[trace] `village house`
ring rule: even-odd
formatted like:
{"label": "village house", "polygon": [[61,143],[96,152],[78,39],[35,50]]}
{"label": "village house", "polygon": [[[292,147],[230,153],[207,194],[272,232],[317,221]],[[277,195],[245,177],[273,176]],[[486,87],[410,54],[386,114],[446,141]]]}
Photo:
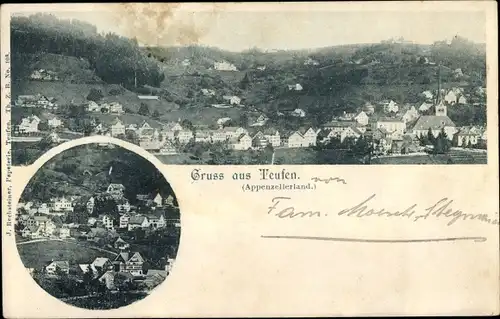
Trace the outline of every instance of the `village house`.
{"label": "village house", "polygon": [[458,103],[463,105],[466,104],[467,104],[467,98],[463,95],[461,95],[458,99]]}
{"label": "village house", "polygon": [[73,211],[73,202],[70,200],[63,196],[63,197],[52,199],[51,202],[52,210],[53,210],[57,212],[64,211]]}
{"label": "village house", "polygon": [[111,136],[116,137],[116,136],[125,135],[125,126],[122,121],[118,118],[115,118],[110,127],[111,132]]}
{"label": "village house", "polygon": [[117,208],[118,212],[122,213],[126,213],[130,211],[131,207],[129,202],[126,198],[122,198],[118,200],[117,201]]}
{"label": "village house", "polygon": [[223,96],[223,99],[227,101],[231,105],[239,105],[241,102],[241,98],[233,95],[234,96]]}
{"label": "village house", "polygon": [[291,115],[296,117],[300,117],[302,118],[306,116],[306,112],[303,109],[297,108],[291,113]]}
{"label": "village house", "polygon": [[462,147],[474,145],[478,144],[481,137],[481,134],[478,132],[469,127],[462,127],[456,134],[456,138],[457,146]]}
{"label": "village house", "polygon": [[188,59],[184,59],[181,63],[182,66],[190,66],[191,64],[190,60]]}
{"label": "village house", "polygon": [[119,221],[119,228],[128,228],[128,224],[130,219],[130,215],[126,214],[124,214],[120,216]]}
{"label": "village house", "polygon": [[364,126],[368,125],[369,121],[369,116],[365,113],[367,112],[362,111],[358,113],[358,114],[354,116],[354,120],[355,120],[360,124]]}
{"label": "village house", "polygon": [[226,61],[221,61],[223,62],[214,62],[214,68],[215,70],[224,71],[237,71],[237,70],[236,66]]}
{"label": "village house", "polygon": [[88,112],[100,112],[101,108],[95,101],[88,101],[85,107]]}
{"label": "village house", "polygon": [[273,128],[268,128],[263,131],[264,138],[265,137],[270,144],[274,147],[279,147],[281,144],[281,139],[280,132],[277,130]]}
{"label": "village house", "polygon": [[167,140],[165,140],[161,145],[159,151],[157,152],[161,155],[170,155],[177,154],[177,150],[173,143],[171,141]]}
{"label": "village house", "polygon": [[173,140],[175,139],[175,132],[183,130],[183,127],[177,122],[169,122],[162,127],[161,132],[162,136],[166,139]]}
{"label": "village house", "polygon": [[212,131],[208,130],[197,130],[195,134],[195,142],[206,142],[210,143],[212,140]]}
{"label": "village house", "polygon": [[134,215],[136,216],[131,216],[128,222],[128,231],[131,231],[137,228],[144,229],[149,227],[149,222],[147,217],[142,215]]}
{"label": "village house", "polygon": [[362,110],[368,114],[373,114],[375,111],[375,106],[370,103],[371,102],[366,102],[363,107]]}
{"label": "village house", "polygon": [[257,66],[257,70],[262,71],[266,70],[266,66],[264,65],[262,66]]}
{"label": "village house", "polygon": [[86,203],[85,206],[86,204],[87,212],[90,214],[92,214],[95,204],[95,200],[94,197],[90,197]]}
{"label": "village house", "polygon": [[125,130],[127,131],[131,131],[136,132],[138,128],[136,124],[129,124],[126,128]]}
{"label": "village house", "polygon": [[18,126],[18,131],[21,133],[34,133],[39,131],[38,126],[41,122],[40,118],[35,115],[31,115],[31,116],[24,118],[22,118],[21,122]]}
{"label": "village house", "polygon": [[268,117],[263,114],[261,114],[255,121],[254,123],[249,126],[256,127],[264,126],[267,122],[269,120]]}
{"label": "village house", "polygon": [[124,112],[122,104],[121,104],[118,102],[111,102],[107,104],[107,108],[109,109],[109,113],[114,114],[122,114],[126,113]]}
{"label": "village house", "polygon": [[114,183],[110,183],[106,191],[107,193],[113,196],[120,197],[122,197],[124,193],[125,189],[125,187],[121,184]]}
{"label": "village house", "polygon": [[319,131],[314,129],[311,127],[306,130],[305,128],[300,128],[299,131],[301,134],[303,138],[303,142],[305,145],[306,146],[316,146],[317,140],[317,138]]}
{"label": "village house", "polygon": [[100,218],[102,223],[105,228],[109,230],[113,230],[114,228],[114,223],[113,218],[109,215],[101,215]]}
{"label": "village house", "polygon": [[37,211],[39,214],[43,214],[47,215],[50,214],[50,209],[49,205],[46,204],[46,203],[42,203],[38,206]]}
{"label": "village house", "polygon": [[259,131],[257,132],[256,132],[252,138],[252,146],[255,148],[262,148],[266,147],[269,143],[269,142],[265,136],[264,136],[263,132]]}
{"label": "village house", "polygon": [[108,258],[102,257],[97,257],[90,265],[92,269],[94,269],[100,273],[104,273],[105,272],[113,269],[114,268],[113,264]]}
{"label": "village house", "polygon": [[137,135],[138,135],[140,140],[151,140],[153,136],[154,130],[154,129],[147,121],[143,121],[139,126],[136,131]]}
{"label": "village house", "polygon": [[450,90],[444,97],[444,101],[451,105],[456,104],[457,102],[458,97],[456,92],[454,90]]}
{"label": "village house", "polygon": [[[362,136],[363,133],[356,127],[355,126],[352,126],[348,127],[339,134],[341,135],[336,137],[340,137],[341,142],[342,142],[347,138],[352,138],[357,139]],[[331,138],[330,134],[329,136],[328,134],[328,138]],[[332,133],[333,131],[329,132]]]}
{"label": "village house", "polygon": [[343,131],[347,130],[350,127],[354,127],[362,132],[365,131],[361,129],[364,127],[357,122],[355,121],[331,121],[324,124],[323,123],[323,128],[328,131],[333,131],[333,135],[332,133],[331,136],[341,136]]}
{"label": "village house", "polygon": [[63,239],[71,237],[70,232],[70,228],[66,227],[63,227],[59,228],[59,238]]}
{"label": "village house", "polygon": [[157,194],[154,198],[153,201],[156,205],[157,207],[161,207],[163,203],[163,199],[161,195],[158,192]]}
{"label": "village house", "polygon": [[305,60],[304,65],[311,65],[315,66],[319,65],[319,62],[309,57]]}
{"label": "village house", "polygon": [[165,205],[169,206],[173,206],[174,204],[174,197],[171,195],[167,196],[167,197],[165,201]]}
{"label": "village house", "polygon": [[229,141],[230,145],[233,149],[238,150],[248,150],[252,145],[252,138],[247,134],[249,133],[242,133],[240,136],[236,137],[231,137]]}
{"label": "village house", "polygon": [[126,250],[129,249],[130,245],[126,242],[120,237],[114,242],[114,248],[122,250]]}
{"label": "village house", "polygon": [[385,102],[383,105],[384,112],[387,113],[397,113],[399,109],[399,107],[397,103],[392,100],[388,101],[390,102]]}
{"label": "village house", "polygon": [[294,84],[292,84],[287,86],[289,91],[302,91],[303,89],[302,85],[298,83]]}
{"label": "village house", "polygon": [[231,118],[227,117],[222,117],[224,118],[219,118],[216,122],[220,129],[221,128],[225,125],[223,124],[225,124],[231,121]]}
{"label": "village house", "polygon": [[55,116],[49,116],[47,123],[49,127],[49,128],[53,129],[61,127],[63,123],[62,122],[60,119]]}
{"label": "village house", "polygon": [[413,106],[412,106],[403,114],[402,119],[404,123],[406,123],[410,122],[418,118],[419,114],[415,107]]}
{"label": "village house", "polygon": [[192,131],[187,129],[182,129],[174,132],[174,139],[179,141],[179,143],[184,144],[186,144],[192,140],[194,136]]}
{"label": "village house", "polygon": [[433,104],[432,103],[424,102],[420,105],[419,110],[421,112],[425,112],[429,110],[433,107]]}
{"label": "village house", "polygon": [[151,227],[154,229],[160,229],[165,227],[166,226],[166,222],[164,216],[162,215],[156,216],[158,215],[149,215],[147,216],[149,223],[149,227]]}
{"label": "village house", "polygon": [[225,135],[226,139],[239,137],[243,134],[247,134],[249,133],[246,129],[241,127],[228,126],[219,130],[219,132],[221,132]]}
{"label": "village house", "polygon": [[393,137],[401,136],[405,133],[406,129],[406,123],[402,120],[394,118],[381,118],[376,122],[375,127],[378,128],[383,128],[388,131],[391,135]]}
{"label": "village house", "polygon": [[45,270],[47,274],[55,275],[56,274],[59,272],[66,274],[69,274],[69,262],[67,261],[52,261],[50,264],[45,267]]}
{"label": "village house", "polygon": [[122,252],[117,256],[113,262],[115,266],[114,270],[121,272],[127,272],[135,276],[143,276],[143,268],[144,260],[140,253],[136,252],[132,254],[126,252]]}
{"label": "village house", "polygon": [[307,147],[308,145],[303,136],[299,131],[294,131],[288,136],[287,140],[286,145],[287,143],[287,147],[292,148]]}
{"label": "village house", "polygon": [[429,90],[427,90],[421,93],[425,100],[428,101],[432,100],[434,96],[432,92]]}
{"label": "village house", "polygon": [[211,89],[202,88],[204,89],[201,89],[202,94],[205,96],[215,96],[216,93],[215,90]]}

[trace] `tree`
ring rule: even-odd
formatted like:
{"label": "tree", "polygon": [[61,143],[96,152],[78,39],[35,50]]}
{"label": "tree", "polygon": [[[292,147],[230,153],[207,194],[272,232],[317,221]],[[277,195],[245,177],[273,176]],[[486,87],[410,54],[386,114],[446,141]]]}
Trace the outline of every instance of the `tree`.
{"label": "tree", "polygon": [[97,102],[101,100],[104,96],[101,90],[94,88],[92,88],[88,95],[86,99],[89,101],[93,101]]}
{"label": "tree", "polygon": [[87,209],[84,205],[79,205],[75,206],[74,210],[69,212],[66,216],[66,222],[69,223],[82,224],[86,224],[90,215]]}
{"label": "tree", "polygon": [[240,89],[245,90],[247,89],[250,83],[249,76],[248,78],[248,73],[245,73],[245,74],[244,78],[240,81],[239,86]]}
{"label": "tree", "polygon": [[155,109],[152,115],[152,116],[154,119],[158,119],[160,118],[160,114],[158,110]]}
{"label": "tree", "polygon": [[433,133],[432,129],[430,127],[427,134],[427,138],[428,142],[429,142],[433,145],[435,144],[436,138]]}
{"label": "tree", "polygon": [[184,119],[183,121],[182,119],[181,125],[184,129],[193,130],[193,126],[192,122],[186,119]]}
{"label": "tree", "polygon": [[138,111],[138,114],[145,116],[149,116],[150,112],[148,105],[143,102],[140,105],[140,107]]}
{"label": "tree", "polygon": [[130,142],[134,144],[139,144],[139,138],[136,132],[132,130],[127,130],[125,135],[125,139]]}

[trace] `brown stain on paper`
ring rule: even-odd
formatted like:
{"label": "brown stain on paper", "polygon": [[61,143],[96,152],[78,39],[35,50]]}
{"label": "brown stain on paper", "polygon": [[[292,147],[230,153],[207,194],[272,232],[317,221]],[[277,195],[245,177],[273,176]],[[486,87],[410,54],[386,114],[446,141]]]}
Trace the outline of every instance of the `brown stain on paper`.
{"label": "brown stain on paper", "polygon": [[208,34],[216,21],[219,12],[224,10],[226,4],[203,4],[200,11],[194,11],[180,10],[183,4],[179,3],[122,3],[112,5],[113,17],[113,23],[117,25],[122,31],[125,36],[132,38],[136,38],[138,42],[150,45],[170,46],[175,45],[191,45],[198,44],[201,38]]}

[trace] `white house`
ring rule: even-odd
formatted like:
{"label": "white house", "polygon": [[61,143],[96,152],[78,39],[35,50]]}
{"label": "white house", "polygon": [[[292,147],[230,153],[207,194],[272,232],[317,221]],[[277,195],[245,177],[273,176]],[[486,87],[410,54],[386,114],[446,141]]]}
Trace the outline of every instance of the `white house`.
{"label": "white house", "polygon": [[287,146],[290,148],[307,147],[308,145],[307,141],[305,140],[303,135],[298,131],[293,131],[288,137],[287,142]]}
{"label": "white house", "polygon": [[458,97],[455,91],[454,90],[450,90],[445,96],[444,99],[448,104],[452,105],[456,103],[458,98]]}
{"label": "white house", "polygon": [[70,229],[66,227],[61,227],[59,230],[59,238],[63,239],[65,238],[69,238],[70,236]]}
{"label": "white house", "polygon": [[396,102],[395,102],[392,100],[384,104],[383,106],[384,108],[384,112],[389,113],[397,113],[399,109],[399,107]]}
{"label": "white house", "polygon": [[358,139],[361,135],[362,137],[362,132],[359,130],[354,126],[349,126],[351,127],[348,127],[340,133],[340,138],[341,142],[345,140],[347,138],[351,138]]}
{"label": "white house", "polygon": [[421,93],[422,95],[425,99],[426,100],[432,100],[434,96],[432,92],[428,90],[425,91]]}
{"label": "white house", "polygon": [[365,113],[367,112],[362,111],[358,113],[358,114],[354,116],[354,120],[355,120],[360,124],[364,126],[368,125],[369,121],[369,116]]}
{"label": "white house", "polygon": [[194,138],[194,135],[192,131],[187,129],[183,129],[174,132],[174,139],[176,139],[182,144],[187,144],[190,140]]}
{"label": "white house", "polygon": [[111,136],[115,137],[121,135],[125,135],[125,126],[123,122],[118,118],[115,118],[115,119],[111,125],[110,127],[111,131]]}
{"label": "white house", "polygon": [[62,121],[58,118],[55,116],[54,116],[49,119],[48,120],[48,126],[51,128],[57,128],[61,126],[62,126]]}
{"label": "white house", "polygon": [[59,271],[66,274],[69,274],[69,262],[67,261],[52,261],[50,264],[45,267],[46,272],[53,275],[57,273],[57,271]]}
{"label": "white house", "polygon": [[101,218],[101,220],[103,224],[106,229],[110,230],[114,229],[113,220],[110,215],[102,215]]}
{"label": "white house", "polygon": [[246,150],[252,147],[252,138],[246,133],[244,133],[239,136],[230,138],[230,144],[229,144],[233,149],[238,150]]}
{"label": "white house", "polygon": [[458,103],[464,105],[462,104],[467,104],[467,100],[465,96],[463,95],[461,95],[458,99]]}
{"label": "white house", "polygon": [[100,111],[101,107],[94,101],[89,101],[86,106],[86,110],[89,112],[96,112]]}
{"label": "white house", "polygon": [[149,227],[149,221],[147,217],[142,215],[137,215],[130,217],[130,218],[128,222],[128,229],[129,231],[139,228],[143,229]]}
{"label": "white house", "polygon": [[226,123],[231,121],[231,118],[227,117],[222,117],[224,118],[220,118],[217,120],[217,124],[218,126],[222,126]]}
{"label": "white house", "polygon": [[413,106],[412,106],[403,114],[402,119],[404,123],[406,123],[410,122],[418,118],[419,114],[415,107]]}
{"label": "white house", "polygon": [[314,146],[316,145],[318,133],[319,131],[314,129],[311,127],[306,130],[302,129],[301,128],[300,132],[303,138],[303,144],[307,146]]}
{"label": "white house", "polygon": [[223,62],[214,62],[214,68],[215,70],[226,71],[237,71],[237,70],[236,66],[226,61],[221,61]]}
{"label": "white house", "polygon": [[457,146],[461,147],[469,145],[474,145],[478,144],[481,137],[481,135],[479,132],[475,132],[470,128],[468,127],[464,127],[460,129],[458,133],[456,133],[457,139]]}
{"label": "white house", "polygon": [[273,147],[277,147],[281,145],[281,137],[279,131],[275,129],[270,128],[263,131],[264,136],[267,140]]}
{"label": "white house", "polygon": [[157,195],[154,197],[153,202],[159,207],[161,207],[163,203],[163,199],[162,197],[158,192]]}
{"label": "white house", "polygon": [[229,102],[229,104],[234,105],[239,105],[242,99],[237,96],[223,96],[223,99]]}
{"label": "white house", "polygon": [[211,89],[202,88],[204,89],[201,89],[202,94],[205,96],[215,96],[216,93],[215,90]]}
{"label": "white house", "polygon": [[249,126],[255,127],[259,127],[265,125],[269,119],[268,118],[266,115],[262,114],[256,119],[256,121],[252,124]]}
{"label": "white house", "polygon": [[292,116],[299,117],[304,117],[306,116],[306,112],[303,110],[299,108],[295,109],[291,114]]}
{"label": "white house", "polygon": [[[226,137],[226,139],[241,137],[242,134],[248,134],[248,132],[245,128],[232,126],[228,126],[218,130],[220,132],[222,132]],[[213,133],[218,132],[216,131],[214,131]]]}
{"label": "white house", "polygon": [[433,104],[432,103],[424,102],[420,105],[419,110],[420,112],[424,112],[432,108],[433,106]]}
{"label": "white house", "polygon": [[303,88],[301,84],[297,83],[296,84],[288,85],[288,90],[301,91],[303,90]]}
{"label": "white house", "polygon": [[64,211],[73,211],[73,202],[65,197],[59,197],[61,198],[56,198],[52,200],[52,209],[57,212]]}
{"label": "white house", "polygon": [[120,103],[116,102],[112,102],[108,104],[108,108],[110,113],[115,114],[121,114],[125,113],[123,109],[123,107]]}
{"label": "white house", "polygon": [[128,228],[128,225],[130,217],[128,214],[124,214],[120,216],[119,223],[119,227],[122,228]]}
{"label": "white house", "polygon": [[31,116],[24,118],[22,118],[21,122],[18,127],[19,132],[24,133],[31,133],[38,132],[38,125],[40,124],[41,120],[35,115],[31,115]]}
{"label": "white house", "polygon": [[380,118],[376,123],[376,128],[382,128],[386,130],[394,136],[401,136],[405,133],[406,129],[406,123],[402,120],[394,118]]}

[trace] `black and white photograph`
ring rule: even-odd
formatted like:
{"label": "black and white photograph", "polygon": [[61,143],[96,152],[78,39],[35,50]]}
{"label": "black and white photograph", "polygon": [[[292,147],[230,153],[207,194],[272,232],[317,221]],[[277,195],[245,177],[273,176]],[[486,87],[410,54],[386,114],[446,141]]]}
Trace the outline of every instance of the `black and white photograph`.
{"label": "black and white photograph", "polygon": [[[155,155],[165,164],[223,165],[228,164],[430,164],[487,164],[486,71],[486,19],[483,11],[326,11],[255,12],[221,11],[180,12],[175,16],[154,11],[154,4],[136,5],[131,11],[75,12],[68,10],[57,12],[40,11],[13,13],[11,17],[12,111],[12,137],[13,165],[29,165],[54,145],[85,136],[98,135],[117,137],[138,145]],[[253,31],[257,28],[274,30],[268,34]],[[141,22],[141,12],[151,18]]]}
{"label": "black and white photograph", "polygon": [[56,155],[40,168],[25,187],[17,206],[15,225],[16,246],[23,264],[36,283],[49,294],[70,305],[88,309],[112,309],[122,307],[146,297],[167,278],[173,267],[179,244],[181,227],[178,203],[172,188],[158,169],[146,159],[126,149],[113,144],[94,143],[76,146]]}

